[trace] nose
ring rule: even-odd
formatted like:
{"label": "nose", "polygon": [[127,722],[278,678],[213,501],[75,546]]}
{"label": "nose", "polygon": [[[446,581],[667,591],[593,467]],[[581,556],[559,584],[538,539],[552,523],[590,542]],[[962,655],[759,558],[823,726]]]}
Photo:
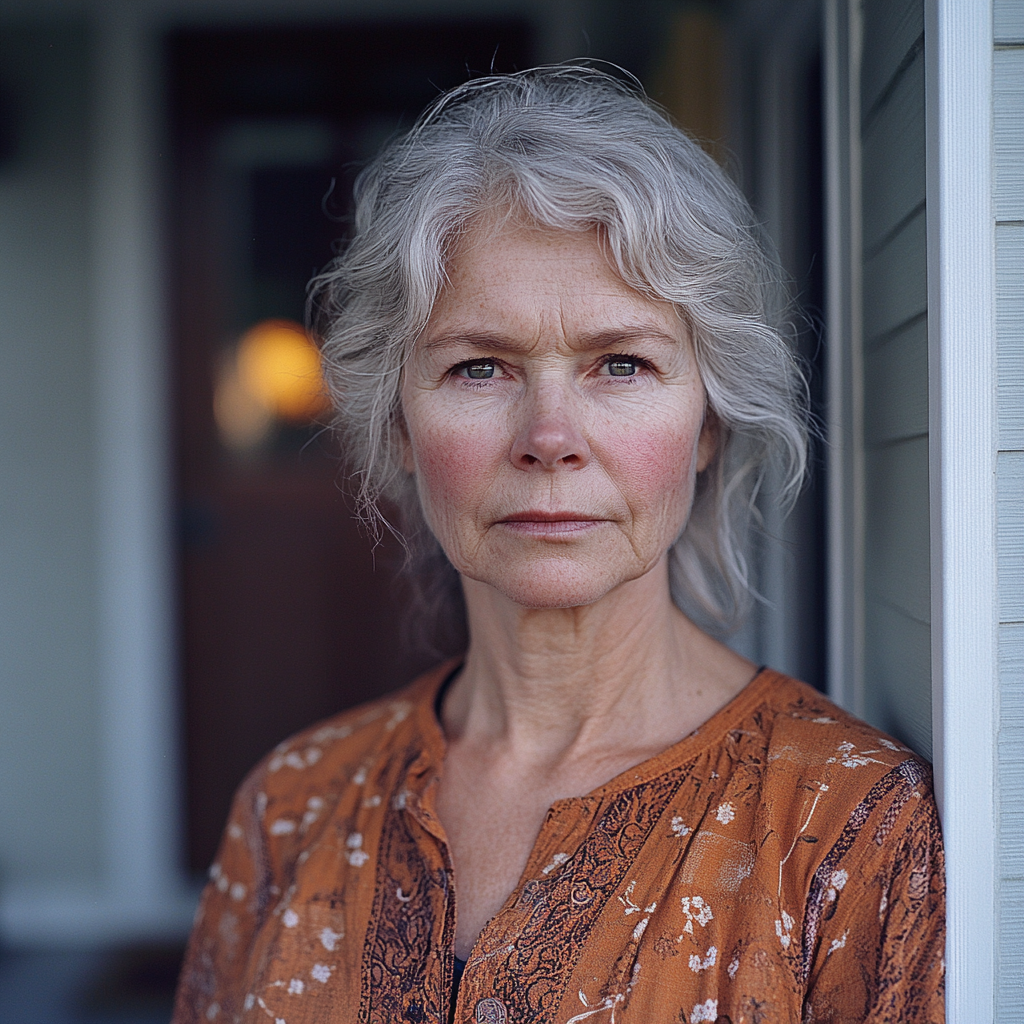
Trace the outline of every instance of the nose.
{"label": "nose", "polygon": [[519,412],[521,419],[511,452],[512,462],[520,469],[535,469],[582,468],[590,459],[590,448],[580,428],[574,408],[573,396],[567,393],[567,389],[551,383],[533,388],[523,397]]}

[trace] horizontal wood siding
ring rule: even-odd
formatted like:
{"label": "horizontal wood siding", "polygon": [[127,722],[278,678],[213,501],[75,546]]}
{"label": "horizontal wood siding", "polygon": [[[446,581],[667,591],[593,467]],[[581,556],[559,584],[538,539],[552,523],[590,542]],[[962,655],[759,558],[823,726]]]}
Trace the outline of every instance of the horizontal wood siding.
{"label": "horizontal wood siding", "polygon": [[888,241],[882,249],[865,259],[863,275],[864,308],[863,313],[865,344],[870,347],[880,341],[883,336],[907,326],[912,319],[921,317],[927,309],[926,216],[923,208]]}
{"label": "horizontal wood siding", "polygon": [[995,190],[994,201],[996,221],[1024,221],[1024,48],[997,49],[993,56],[993,113]]}
{"label": "horizontal wood siding", "polygon": [[993,13],[995,42],[999,44],[1024,42],[1024,3],[1020,0],[995,0]]}
{"label": "horizontal wood siding", "polygon": [[923,48],[923,4],[918,0],[868,0],[865,4],[863,51],[865,55],[861,70],[861,109],[868,117],[884,92],[893,82],[900,64],[917,48]]}
{"label": "horizontal wood siding", "polygon": [[998,556],[999,613],[1000,622],[1004,624],[1024,622],[1024,451],[999,452],[997,467],[997,522]]}
{"label": "horizontal wood siding", "polygon": [[[1017,880],[1024,884],[1024,803],[1011,797],[1024,791],[1024,623],[1006,623],[999,626],[999,669],[1001,692],[1000,738],[998,748],[1000,764],[999,779],[1004,800],[1000,820],[1000,844],[1003,852],[1002,864],[1004,879]],[[1018,939],[1016,944],[1024,951],[1024,943]]]}
{"label": "horizontal wood siding", "polygon": [[996,1020],[1002,1024],[1024,1022],[1024,840],[1024,0],[998,0],[994,5],[993,102],[993,159],[995,235],[998,444],[997,469],[997,560],[999,625],[999,719],[997,743],[998,857],[998,892]]}
{"label": "horizontal wood siding", "polygon": [[864,40],[861,72],[862,234],[863,241],[864,519],[864,696],[866,717],[928,757],[931,753],[930,532],[928,465],[928,370],[925,175],[925,87],[922,0],[864,0]]}
{"label": "horizontal wood siding", "polygon": [[999,807],[998,864],[999,875],[997,960],[998,984],[996,996],[998,1024],[1017,1024],[1024,1019],[1024,860],[1024,713],[1024,623],[1002,623],[999,628],[999,665],[1000,709],[997,748],[997,796]]}
{"label": "horizontal wood siding", "polygon": [[875,114],[866,121],[863,134],[863,189],[866,200],[864,206],[863,244],[866,254],[871,254],[912,214],[922,208],[925,194],[925,126],[922,114],[922,99],[925,87],[923,50],[919,50],[911,65],[902,72],[895,87]]}
{"label": "horizontal wood siding", "polygon": [[996,224],[996,281],[997,391],[999,434],[1000,451],[1024,450],[1024,287],[1024,223]]}
{"label": "horizontal wood siding", "polygon": [[[865,468],[869,483],[865,513],[867,535],[865,589],[867,598],[897,609],[927,626],[930,619],[928,438],[924,435],[910,440],[866,448]],[[891,679],[891,685],[898,685],[898,679]]]}
{"label": "horizontal wood siding", "polygon": [[885,604],[870,600],[866,604],[865,629],[871,640],[865,652],[865,670],[868,677],[886,684],[869,687],[866,693],[865,717],[882,724],[892,733],[899,733],[902,741],[929,756],[931,750],[930,627]]}
{"label": "horizontal wood siding", "polygon": [[864,359],[864,422],[865,440],[869,447],[925,435],[928,431],[928,358],[926,317],[922,315],[907,325],[883,338],[880,343],[865,350]]}

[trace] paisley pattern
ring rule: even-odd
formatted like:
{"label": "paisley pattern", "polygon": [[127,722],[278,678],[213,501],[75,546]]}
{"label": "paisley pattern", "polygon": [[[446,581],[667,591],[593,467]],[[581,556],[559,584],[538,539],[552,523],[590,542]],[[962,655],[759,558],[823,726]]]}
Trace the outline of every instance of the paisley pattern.
{"label": "paisley pattern", "polygon": [[841,835],[815,873],[807,903],[802,945],[801,976],[804,981],[810,976],[822,916],[835,910],[835,901],[828,902],[827,895],[831,887],[830,881],[844,857],[854,845],[873,808],[887,795],[893,796],[882,822],[878,826],[873,837],[876,845],[882,846],[890,833],[900,811],[914,792],[916,787],[926,780],[927,769],[921,762],[910,760],[901,763],[884,776],[853,811]]}
{"label": "paisley pattern", "polygon": [[849,716],[805,685],[767,670],[693,735],[586,796],[558,801],[548,812],[520,884],[482,933],[468,961],[454,1006],[451,999],[457,879],[432,799],[444,760],[444,740],[432,709],[449,664],[395,697],[340,716],[283,744],[256,769],[239,792],[201,905],[179,986],[174,1023],[312,1024],[356,1020],[369,1024],[597,1024],[803,1022],[937,1022],[943,1020],[944,889],[942,844],[928,767],[896,742]]}
{"label": "paisley pattern", "polygon": [[[492,991],[506,1004],[514,1021],[549,1020],[560,1003],[569,980],[598,919],[622,887],[624,877],[680,783],[682,770],[666,773],[648,785],[623,792],[612,801],[579,851],[554,875],[532,881],[522,888],[509,914],[510,919],[502,934],[509,934],[508,952],[499,957],[502,967]],[[549,942],[552,934],[560,936],[557,945]]]}
{"label": "paisley pattern", "polygon": [[[410,832],[418,825],[404,808],[389,810],[378,866],[376,890],[363,956],[363,972],[367,982],[362,993],[359,1020],[379,1024],[403,1021],[414,1023],[443,1020],[448,1008],[447,984],[442,983],[442,965],[446,979],[451,977],[454,942],[454,920],[448,908],[448,867],[429,863]],[[440,949],[431,956],[432,928],[439,917],[442,922]]]}

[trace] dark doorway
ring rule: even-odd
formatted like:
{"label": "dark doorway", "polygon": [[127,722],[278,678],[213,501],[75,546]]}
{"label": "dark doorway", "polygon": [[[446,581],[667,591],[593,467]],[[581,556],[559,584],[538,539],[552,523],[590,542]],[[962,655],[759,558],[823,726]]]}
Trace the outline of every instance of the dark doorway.
{"label": "dark doorway", "polygon": [[275,744],[300,727],[407,682],[422,665],[401,649],[394,577],[401,555],[393,541],[373,550],[344,497],[341,457],[322,425],[327,416],[313,393],[270,400],[252,396],[250,358],[306,359],[302,326],[305,282],[331,258],[333,241],[343,234],[352,182],[358,166],[441,90],[493,67],[505,71],[532,64],[531,30],[524,22],[365,24],[176,32],[167,42],[173,164],[169,212],[174,247],[173,308],[180,602],[189,869],[203,871],[213,858],[234,790],[248,769]]}

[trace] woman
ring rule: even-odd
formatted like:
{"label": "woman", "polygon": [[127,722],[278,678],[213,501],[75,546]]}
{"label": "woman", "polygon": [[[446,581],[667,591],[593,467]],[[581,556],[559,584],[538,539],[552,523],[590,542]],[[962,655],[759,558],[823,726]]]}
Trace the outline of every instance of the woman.
{"label": "woman", "polygon": [[790,495],[800,486],[805,448],[799,371],[771,319],[772,275],[743,199],[709,158],[631,90],[591,69],[560,67],[474,81],[443,97],[360,177],[354,240],[317,284],[331,387],[368,517],[383,496],[399,505],[439,622],[468,629],[467,649],[399,694],[332,719],[282,744],[240,788],[198,917],[180,984],[175,1020],[484,1022],[941,1021],[943,932],[942,848],[927,768],[906,749],[835,707],[809,687],[751,663],[714,638],[741,618],[749,590],[742,553],[744,524],[767,460],[775,456]]}

